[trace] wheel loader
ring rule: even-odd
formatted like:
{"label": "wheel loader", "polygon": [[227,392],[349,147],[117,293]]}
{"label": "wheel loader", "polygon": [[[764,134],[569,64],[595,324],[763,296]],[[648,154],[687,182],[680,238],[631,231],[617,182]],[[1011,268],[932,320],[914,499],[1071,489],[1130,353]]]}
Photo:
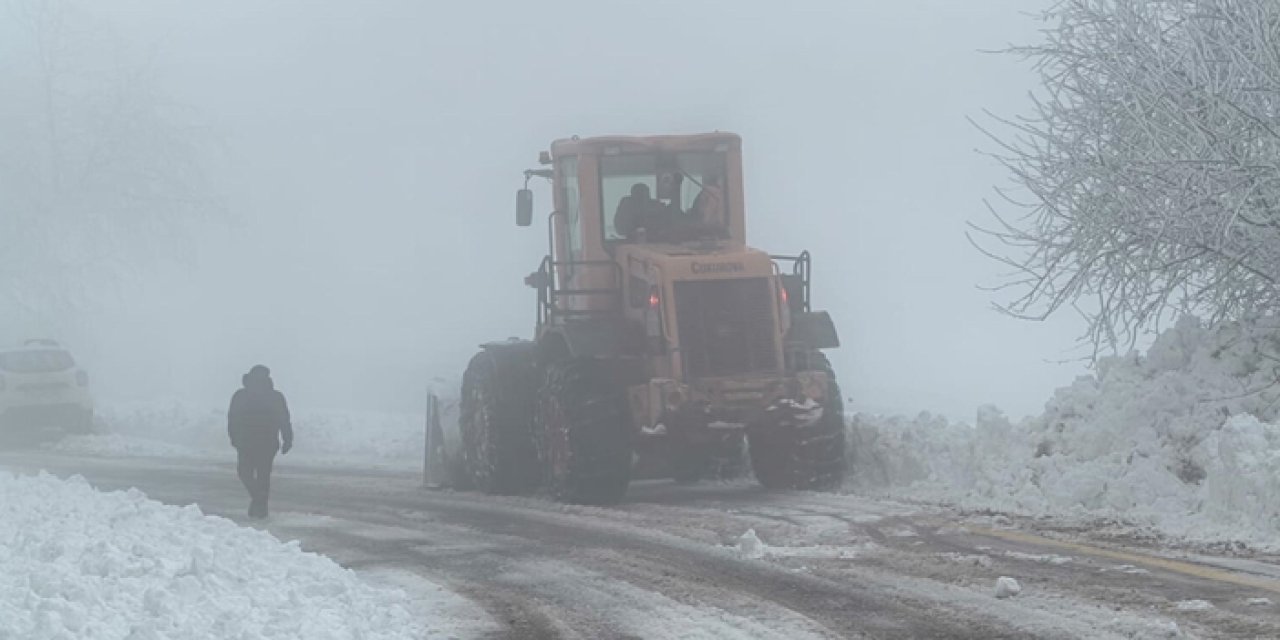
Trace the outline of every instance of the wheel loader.
{"label": "wheel loader", "polygon": [[619,136],[561,139],[539,155],[540,168],[524,171],[524,187],[517,192],[517,224],[530,227],[534,216],[530,179],[550,180],[555,206],[546,219],[548,254],[524,282],[537,292],[533,339],[513,339],[484,344],[466,368],[461,389],[458,429],[450,452],[438,428],[427,449],[452,486],[495,494],[527,494],[540,488],[568,503],[607,504],[621,501],[631,480],[645,478],[693,480],[748,460],[757,482],[770,489],[830,489],[839,484],[846,464],[842,396],[823,349],[838,347],[838,336],[828,313],[811,309],[811,256],[774,256],[746,245],[741,140],[736,134],[720,133],[639,137]]}

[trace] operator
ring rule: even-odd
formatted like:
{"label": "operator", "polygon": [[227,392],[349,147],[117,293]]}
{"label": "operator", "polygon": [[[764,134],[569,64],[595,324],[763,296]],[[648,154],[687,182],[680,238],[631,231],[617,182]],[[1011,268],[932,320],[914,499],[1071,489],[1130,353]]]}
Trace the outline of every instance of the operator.
{"label": "operator", "polygon": [[703,177],[702,189],[694,201],[687,214],[678,216],[675,222],[666,234],[680,241],[723,239],[728,237],[728,230],[725,215],[725,203],[722,179],[717,175],[709,174]]}
{"label": "operator", "polygon": [[644,229],[649,240],[659,239],[670,224],[670,212],[662,203],[651,197],[648,185],[636,182],[631,188],[630,195],[621,198],[615,213],[614,226],[617,232],[629,240],[636,240],[640,229]]}
{"label": "operator", "polygon": [[714,174],[710,174],[703,177],[702,190],[695,199],[691,208],[696,222],[708,229],[721,229],[725,227],[724,220],[724,194],[720,177]]}
{"label": "operator", "polygon": [[276,453],[286,454],[292,449],[293,433],[288,406],[284,396],[274,388],[269,369],[262,365],[256,365],[242,377],[243,387],[233,395],[228,413],[228,434],[238,455],[237,474],[251,496],[251,502],[248,512],[249,518],[267,518],[271,473]]}

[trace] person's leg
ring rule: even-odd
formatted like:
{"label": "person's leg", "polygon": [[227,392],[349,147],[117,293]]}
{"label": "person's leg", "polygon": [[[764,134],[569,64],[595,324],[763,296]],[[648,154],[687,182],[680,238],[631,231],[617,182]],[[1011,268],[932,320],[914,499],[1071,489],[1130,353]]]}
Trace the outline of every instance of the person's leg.
{"label": "person's leg", "polygon": [[257,473],[258,471],[258,484],[260,500],[260,509],[259,514],[262,518],[267,516],[270,490],[270,477],[273,467],[275,452],[264,452],[261,459],[258,462]]}
{"label": "person's leg", "polygon": [[248,452],[242,449],[237,449],[238,460],[237,461],[237,473],[239,478],[252,498],[256,495],[256,472],[253,456]]}
{"label": "person's leg", "polygon": [[238,449],[237,474],[249,494],[251,501],[248,512],[249,517],[255,517],[259,509],[259,485],[256,460],[254,453],[250,450]]}

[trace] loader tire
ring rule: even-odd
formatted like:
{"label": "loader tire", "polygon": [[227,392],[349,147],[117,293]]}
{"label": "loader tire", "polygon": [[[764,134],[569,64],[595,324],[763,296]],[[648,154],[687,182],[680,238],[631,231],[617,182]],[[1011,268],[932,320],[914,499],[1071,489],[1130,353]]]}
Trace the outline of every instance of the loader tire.
{"label": "loader tire", "polygon": [[486,351],[474,356],[464,374],[460,412],[461,456],[456,482],[459,489],[475,489],[488,494],[521,495],[530,493],[537,487],[538,469],[532,434],[533,378],[532,360],[523,358],[504,358]]}
{"label": "loader tire", "polygon": [[844,479],[846,438],[841,392],[829,362],[821,353],[808,355],[806,369],[827,372],[830,381],[821,415],[815,419],[808,416],[810,412],[792,407],[777,407],[766,420],[749,427],[748,448],[752,469],[758,482],[769,490],[835,490]]}
{"label": "loader tire", "polygon": [[630,480],[632,457],[631,437],[623,387],[609,362],[585,358],[574,358],[550,365],[546,371],[535,414],[539,458],[544,469],[546,483],[553,497],[564,502],[601,505],[618,503],[624,496]]}

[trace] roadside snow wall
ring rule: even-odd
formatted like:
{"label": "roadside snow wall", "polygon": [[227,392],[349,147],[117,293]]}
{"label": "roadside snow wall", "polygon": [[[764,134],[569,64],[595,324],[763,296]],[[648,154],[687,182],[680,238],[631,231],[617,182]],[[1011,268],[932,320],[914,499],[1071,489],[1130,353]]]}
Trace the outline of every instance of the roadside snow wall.
{"label": "roadside snow wall", "polygon": [[1280,341],[1280,320],[1272,319],[1207,328],[1189,316],[1161,335],[1146,354],[1102,359],[1094,375],[1084,376],[1053,394],[1043,414],[1014,425],[994,407],[980,408],[975,425],[957,424],[926,414],[913,418],[855,415],[851,422],[849,488],[1025,515],[1063,515],[1119,520],[1192,541],[1215,543],[1236,542],[1280,550]]}

